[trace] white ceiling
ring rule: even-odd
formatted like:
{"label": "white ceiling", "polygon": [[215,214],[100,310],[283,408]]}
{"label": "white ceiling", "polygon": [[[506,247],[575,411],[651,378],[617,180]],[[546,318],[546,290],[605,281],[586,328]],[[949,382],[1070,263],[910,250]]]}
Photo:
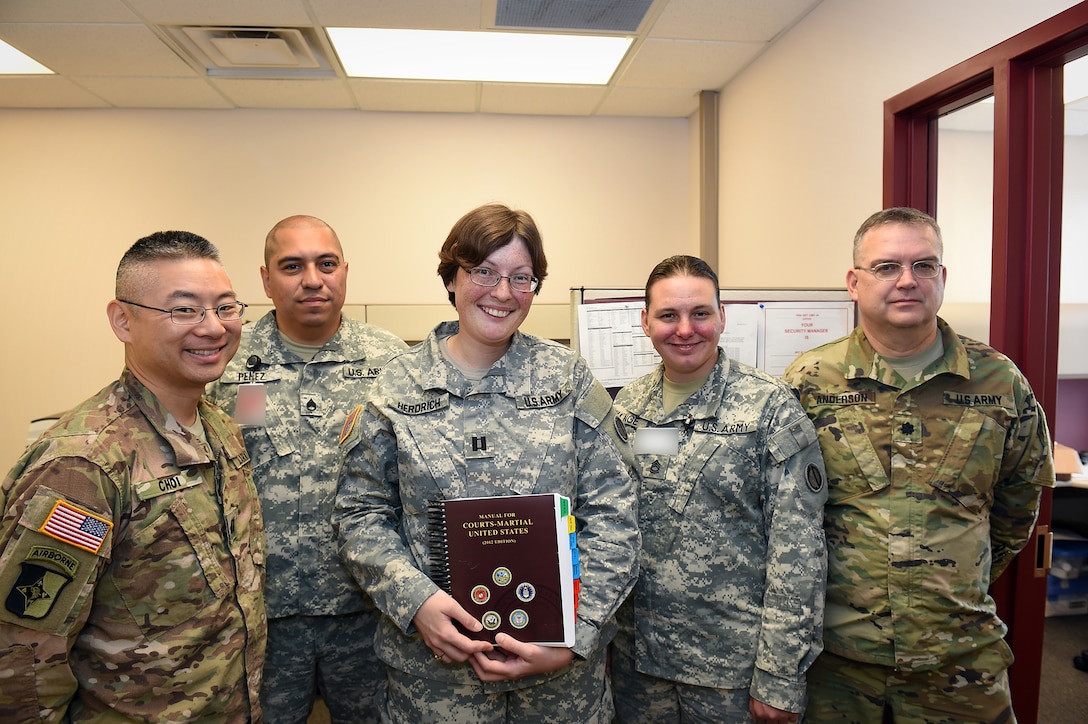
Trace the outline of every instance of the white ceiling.
{"label": "white ceiling", "polygon": [[[0,76],[0,108],[341,109],[380,111],[686,117],[698,109],[698,92],[719,89],[818,4],[821,0],[653,0],[633,35],[633,44],[608,86],[593,86],[431,81],[407,81],[348,78],[340,67],[323,27],[329,26],[471,30],[494,30],[498,0],[0,0],[0,38],[56,72],[54,76]],[[210,74],[180,28],[187,26],[298,29],[311,39],[311,47],[328,61],[325,75],[312,72],[291,77],[282,70],[255,75]],[[593,4],[603,11],[633,0],[520,0],[570,9]]]}

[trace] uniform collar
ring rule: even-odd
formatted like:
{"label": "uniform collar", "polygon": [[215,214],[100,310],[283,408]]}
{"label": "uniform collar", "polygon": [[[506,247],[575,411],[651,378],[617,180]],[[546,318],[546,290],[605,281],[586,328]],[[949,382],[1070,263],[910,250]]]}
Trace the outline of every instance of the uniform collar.
{"label": "uniform collar", "polygon": [[[212,459],[210,452],[202,442],[188,433],[150,390],[140,382],[126,366],[119,380],[120,386],[160,436],[171,446],[178,467],[182,467],[210,463]],[[210,445],[222,447],[224,442],[221,430],[215,424],[204,424]],[[201,397],[197,407],[198,420],[205,422],[208,414],[213,408]]]}
{"label": "uniform collar", "polygon": [[944,355],[928,366],[920,380],[909,384],[895,372],[882,356],[875,351],[865,335],[860,325],[856,327],[850,336],[845,358],[845,376],[852,379],[867,378],[901,389],[923,383],[941,374],[949,373],[966,379],[970,379],[970,365],[965,347],[959,337],[943,319],[938,316],[937,324],[944,346]]}
{"label": "uniform collar", "polygon": [[647,392],[651,399],[652,404],[647,407],[646,419],[656,425],[678,420],[688,421],[717,418],[727,382],[736,364],[728,358],[724,351],[720,351],[714,366],[702,386],[667,415],[663,411],[664,365],[660,363],[653,373]]}
{"label": "uniform collar", "polygon": [[532,369],[528,362],[531,358],[531,338],[515,330],[509,347],[502,357],[494,364],[486,377],[478,382],[466,381],[453,365],[443,357],[439,345],[439,340],[453,336],[459,331],[459,321],[447,321],[440,323],[433,328],[421,350],[420,366],[422,387],[427,390],[447,390],[460,395],[468,394],[469,388],[474,392],[499,392],[510,395],[530,394]]}
{"label": "uniform collar", "polygon": [[[236,366],[239,362],[244,365],[249,354],[258,353],[263,363],[274,365],[298,363],[303,361],[283,343],[276,321],[276,312],[273,308],[248,329],[244,328],[242,346],[231,365]],[[339,329],[315,354],[313,361],[331,362],[360,361],[366,359],[366,344],[361,335],[355,333],[355,328],[349,324],[347,319],[342,316]]]}

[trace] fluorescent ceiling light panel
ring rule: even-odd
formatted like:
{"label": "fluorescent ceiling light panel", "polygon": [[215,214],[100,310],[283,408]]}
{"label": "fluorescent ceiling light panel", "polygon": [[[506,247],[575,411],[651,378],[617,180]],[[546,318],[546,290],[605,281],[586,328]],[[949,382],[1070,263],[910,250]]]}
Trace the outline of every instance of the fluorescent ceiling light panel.
{"label": "fluorescent ceiling light panel", "polygon": [[632,42],[631,37],[490,32],[435,31],[400,29],[328,28],[329,35],[347,74],[354,77],[602,85],[606,85]]}
{"label": "fluorescent ceiling light panel", "polygon": [[53,71],[46,67],[4,42],[0,39],[0,74],[53,74]]}

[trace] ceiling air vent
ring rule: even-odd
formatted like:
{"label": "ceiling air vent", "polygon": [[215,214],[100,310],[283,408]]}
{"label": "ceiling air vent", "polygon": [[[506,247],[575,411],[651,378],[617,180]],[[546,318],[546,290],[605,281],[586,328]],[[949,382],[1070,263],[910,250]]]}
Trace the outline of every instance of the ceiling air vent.
{"label": "ceiling air vent", "polygon": [[496,27],[540,28],[597,32],[635,32],[652,4],[652,0],[498,0],[496,8]]}
{"label": "ceiling air vent", "polygon": [[198,63],[203,64],[209,75],[236,76],[305,77],[327,77],[335,74],[315,40],[312,28],[270,28],[183,26],[170,29],[173,37],[179,41]]}

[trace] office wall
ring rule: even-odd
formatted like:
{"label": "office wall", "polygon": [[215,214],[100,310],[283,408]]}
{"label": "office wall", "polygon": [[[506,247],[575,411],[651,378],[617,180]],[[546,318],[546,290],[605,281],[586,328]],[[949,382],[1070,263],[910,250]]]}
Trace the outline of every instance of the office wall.
{"label": "office wall", "polygon": [[721,95],[721,176],[720,257],[722,286],[842,286],[850,260],[850,241],[861,222],[882,205],[883,102],[888,98],[1072,6],[1075,0],[914,0],[825,0],[724,89]]}
{"label": "office wall", "polygon": [[570,286],[640,285],[651,266],[670,253],[697,253],[695,134],[687,119],[637,119],[266,111],[0,111],[0,211],[7,307],[0,322],[4,353],[0,358],[5,403],[0,425],[0,465],[5,471],[24,446],[29,419],[64,410],[93,393],[120,373],[123,348],[110,331],[104,313],[118,259],[134,240],[158,229],[179,228],[199,232],[218,245],[242,301],[266,302],[259,279],[264,234],[275,221],[294,212],[325,217],[339,232],[350,264],[348,303],[447,305],[446,293],[436,274],[437,251],[456,218],[482,202],[498,201],[529,210],[542,228],[550,271],[537,303],[567,304]]}

